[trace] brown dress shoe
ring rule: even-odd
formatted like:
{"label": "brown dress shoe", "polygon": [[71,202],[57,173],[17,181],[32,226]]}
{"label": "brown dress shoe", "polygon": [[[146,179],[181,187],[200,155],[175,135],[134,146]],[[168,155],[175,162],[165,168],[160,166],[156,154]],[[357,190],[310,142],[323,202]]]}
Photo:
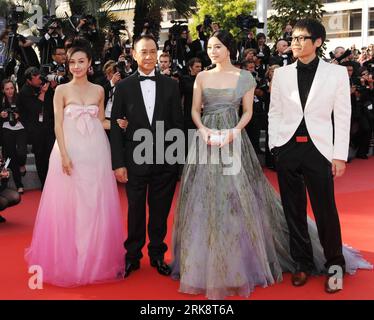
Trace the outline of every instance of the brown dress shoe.
{"label": "brown dress shoe", "polygon": [[[342,290],[343,288],[343,282],[339,283],[339,279],[338,279],[334,276],[327,276],[325,282],[325,292],[331,294],[336,293]],[[343,279],[340,280],[343,281]]]}
{"label": "brown dress shoe", "polygon": [[301,286],[305,285],[308,279],[308,274],[305,272],[298,272],[294,274],[292,274],[291,280],[293,285],[296,286]]}

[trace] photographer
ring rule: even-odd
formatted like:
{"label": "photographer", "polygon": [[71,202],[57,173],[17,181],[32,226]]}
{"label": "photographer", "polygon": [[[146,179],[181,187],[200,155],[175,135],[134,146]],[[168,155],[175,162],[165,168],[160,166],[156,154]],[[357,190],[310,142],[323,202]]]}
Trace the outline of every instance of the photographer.
{"label": "photographer", "polygon": [[105,96],[104,102],[105,110],[105,115],[106,119],[110,120],[111,111],[112,107],[114,94],[116,85],[121,79],[121,73],[116,69],[117,63],[111,59],[104,64],[103,69],[103,73],[105,74],[106,80],[104,84],[103,84]]}
{"label": "photographer", "polygon": [[283,39],[284,39],[288,42],[288,46],[290,46],[292,41],[292,34],[293,28],[289,23],[287,26],[286,24],[285,30],[284,28]]}
{"label": "photographer", "polygon": [[6,40],[6,36],[7,32],[5,29],[4,31],[0,33],[0,80],[1,82],[4,78],[5,76],[5,69],[6,55],[7,43],[5,42]]}
{"label": "photographer", "polygon": [[257,56],[259,58],[261,58],[261,62],[266,66],[269,62],[271,52],[270,48],[266,45],[266,37],[264,33],[260,33],[256,35],[257,43],[257,48],[256,46]]}
{"label": "photographer", "polygon": [[2,81],[1,89],[4,95],[4,96],[1,102],[1,107],[0,112],[2,127],[3,157],[11,159],[10,166],[17,191],[21,194],[24,192],[24,188],[21,176],[26,175],[26,168],[25,168],[27,153],[27,138],[25,129],[20,120],[18,104],[15,85],[9,78]]}
{"label": "photographer", "polygon": [[[5,170],[3,163],[0,167],[0,211],[2,211],[9,207],[16,205],[20,202],[21,198],[18,192],[14,190],[8,188],[7,185],[9,176],[9,172],[6,168]],[[0,223],[2,223],[6,222],[6,220],[1,214],[0,216]]]}
{"label": "photographer", "polygon": [[30,138],[35,156],[35,162],[39,178],[43,188],[48,170],[49,157],[55,140],[54,127],[54,122],[53,99],[54,91],[50,87],[50,82],[43,83],[40,71],[36,68],[32,67],[27,69],[25,73],[26,81],[19,94],[19,103],[20,115],[29,138]]}
{"label": "photographer", "polygon": [[361,69],[361,75],[358,84],[354,86],[354,92],[356,99],[355,104],[356,110],[355,114],[356,126],[352,139],[353,145],[357,148],[356,157],[362,159],[368,159],[368,154],[370,141],[373,133],[374,119],[373,104],[374,92],[373,77],[366,68]]}
{"label": "photographer", "polygon": [[58,47],[63,49],[66,38],[63,33],[61,23],[58,19],[54,18],[48,27],[48,30],[43,36],[39,42],[38,47],[40,51],[41,63],[42,65],[47,64],[52,64],[52,56],[54,48]]}
{"label": "photographer", "polygon": [[[103,67],[103,72],[106,78],[102,85],[104,89],[105,99],[104,97],[105,116],[106,120],[104,126],[106,132],[108,136],[108,139],[110,139],[109,132],[110,134],[110,123],[112,108],[114,97],[114,93],[117,85],[124,77],[123,71],[119,71],[118,67],[118,63],[112,60],[108,60]],[[118,119],[117,123],[119,124],[121,128],[125,129],[127,126],[127,121]]]}
{"label": "photographer", "polygon": [[184,21],[171,20],[171,22],[175,24],[169,30],[169,39],[165,42],[164,47],[164,52],[168,52],[171,57],[173,70],[177,69],[187,75],[188,71],[186,65],[188,60],[192,57],[193,52],[191,47],[192,45],[192,41],[189,30],[187,25],[182,24],[187,22]]}
{"label": "photographer", "polygon": [[160,55],[159,60],[158,66],[160,73],[167,76],[171,76],[172,74],[171,65],[172,67],[171,59],[170,55],[167,53],[165,52]]}
{"label": "photographer", "polygon": [[210,65],[211,61],[207,53],[207,48],[208,38],[206,34],[205,33],[205,28],[203,24],[201,24],[196,27],[196,31],[198,32],[198,38],[194,40],[191,44],[191,49],[192,51],[191,56],[196,57],[200,59],[204,68]]}
{"label": "photographer", "polygon": [[177,41],[177,56],[178,64],[183,67],[183,68],[186,74],[187,72],[187,63],[192,57],[192,52],[191,48],[192,40],[190,33],[187,26],[182,26],[180,30],[179,37]]}
{"label": "photographer", "polygon": [[57,46],[52,49],[52,61],[51,72],[55,73],[56,75],[66,77],[67,71],[66,73],[67,68],[66,63],[66,54],[65,50],[63,46]]}
{"label": "photographer", "polygon": [[260,148],[260,137],[261,129],[265,128],[264,124],[266,115],[265,112],[265,100],[266,86],[265,79],[259,77],[258,73],[256,71],[256,65],[254,61],[245,60],[242,64],[241,68],[250,71],[257,84],[254,94],[253,109],[253,114],[251,120],[245,128],[253,146],[253,147],[257,154],[262,154],[263,152]]}
{"label": "photographer", "polygon": [[91,15],[86,15],[84,16],[73,16],[74,18],[79,20],[79,22],[75,29],[76,35],[84,38],[90,42],[95,44],[98,39],[98,31],[96,27],[96,19]]}
{"label": "photographer", "polygon": [[283,39],[281,39],[277,41],[275,54],[271,57],[270,58],[269,63],[270,67],[272,65],[278,65],[282,67],[283,66],[291,64],[293,61],[291,47],[289,46],[287,41]]}

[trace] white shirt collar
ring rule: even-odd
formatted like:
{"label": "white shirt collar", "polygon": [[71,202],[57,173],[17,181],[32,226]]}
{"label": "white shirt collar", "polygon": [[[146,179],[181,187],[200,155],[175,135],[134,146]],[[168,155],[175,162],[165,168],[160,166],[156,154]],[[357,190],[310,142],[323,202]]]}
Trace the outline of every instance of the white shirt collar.
{"label": "white shirt collar", "polygon": [[147,75],[142,72],[138,69],[138,71],[139,75],[144,76],[155,76],[155,70],[154,70],[149,74]]}

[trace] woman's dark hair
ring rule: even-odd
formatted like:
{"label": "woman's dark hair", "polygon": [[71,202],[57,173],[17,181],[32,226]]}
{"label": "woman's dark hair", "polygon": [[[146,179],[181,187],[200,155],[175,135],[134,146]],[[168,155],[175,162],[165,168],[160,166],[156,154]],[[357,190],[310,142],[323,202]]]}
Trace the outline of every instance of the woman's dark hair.
{"label": "woman's dark hair", "polygon": [[236,50],[237,52],[236,44],[234,38],[231,33],[225,30],[220,30],[222,29],[215,31],[211,36],[210,38],[215,37],[230,51],[230,56],[232,60],[235,60],[236,58]]}
{"label": "woman's dark hair", "polygon": [[[5,87],[6,84],[11,83],[12,83],[13,86],[15,91],[14,92],[14,96],[12,98],[12,102],[16,101],[17,95],[17,89],[15,84],[11,79],[7,78],[8,79],[4,79],[1,83],[1,91],[3,91]],[[8,102],[6,98],[6,97],[5,93],[3,97],[3,102],[7,104]]]}
{"label": "woman's dark hair", "polygon": [[71,56],[77,52],[81,52],[85,53],[89,61],[90,60],[91,62],[92,58],[92,50],[90,42],[85,39],[80,37],[73,40],[70,46],[67,51],[67,61],[69,61],[71,57]]}

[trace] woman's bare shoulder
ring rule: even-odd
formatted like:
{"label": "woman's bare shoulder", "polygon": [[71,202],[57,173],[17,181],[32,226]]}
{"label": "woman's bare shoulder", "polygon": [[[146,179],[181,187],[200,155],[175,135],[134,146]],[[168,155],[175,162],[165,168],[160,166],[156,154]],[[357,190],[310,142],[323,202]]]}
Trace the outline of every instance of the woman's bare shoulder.
{"label": "woman's bare shoulder", "polygon": [[90,90],[92,90],[101,93],[99,94],[104,94],[104,88],[100,85],[92,83],[90,85]]}

